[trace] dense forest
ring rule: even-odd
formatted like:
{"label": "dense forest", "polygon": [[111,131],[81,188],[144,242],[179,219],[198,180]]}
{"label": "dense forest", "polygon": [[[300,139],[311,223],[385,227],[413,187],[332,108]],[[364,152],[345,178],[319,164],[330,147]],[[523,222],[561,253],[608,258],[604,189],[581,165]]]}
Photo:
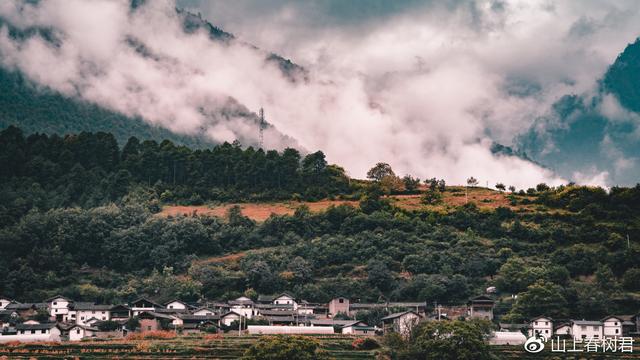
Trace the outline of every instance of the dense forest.
{"label": "dense forest", "polygon": [[[229,143],[203,150],[132,138],[121,149],[111,134],[103,133],[60,136],[32,135],[25,137],[18,128],[10,128],[0,133],[0,191],[1,221],[0,294],[24,300],[39,300],[58,292],[79,300],[110,302],[128,300],[142,293],[163,301],[176,297],[188,300],[232,298],[244,293],[250,296],[288,291],[310,301],[324,302],[339,294],[363,301],[408,300],[460,304],[492,285],[498,288],[497,313],[510,322],[545,313],[555,318],[594,318],[613,313],[636,313],[640,302],[640,237],[640,187],[603,189],[570,185],[553,188],[542,184],[523,195],[514,191],[509,195],[513,206],[482,210],[472,202],[449,210],[409,210],[395,207],[380,190],[379,180],[354,184],[339,167],[327,164],[321,151],[303,156],[293,149],[266,152]],[[360,199],[359,207],[340,205],[315,214],[303,205],[293,215],[274,216],[260,223],[243,216],[238,207],[232,207],[225,218],[198,216],[161,217],[157,213],[163,204],[303,198],[312,200],[338,196]],[[534,211],[522,211],[517,207],[526,202],[535,205]],[[442,192],[452,191],[442,183]]]}
{"label": "dense forest", "polygon": [[167,139],[159,143],[153,140],[142,141],[132,136],[121,149],[112,134],[101,132],[63,136],[38,134],[26,135],[18,128],[12,126],[0,132],[0,184],[0,224],[8,224],[18,219],[34,207],[43,210],[70,206],[93,207],[119,200],[137,185],[152,190],[158,200],[190,205],[201,204],[205,201],[271,200],[298,197],[311,200],[348,193],[350,189],[349,181],[341,167],[327,164],[324,154],[319,151],[303,157],[297,150],[289,148],[282,152],[257,150],[252,148],[242,149],[238,143],[225,143],[210,149],[193,150],[184,146],[177,146]]}

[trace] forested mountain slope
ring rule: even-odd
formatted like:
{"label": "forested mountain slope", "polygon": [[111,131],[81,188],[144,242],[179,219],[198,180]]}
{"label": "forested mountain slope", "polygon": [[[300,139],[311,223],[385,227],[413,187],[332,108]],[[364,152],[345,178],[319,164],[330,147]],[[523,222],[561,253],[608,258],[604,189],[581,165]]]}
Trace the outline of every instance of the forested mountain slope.
{"label": "forested mountain slope", "polygon": [[[24,135],[15,127],[0,133],[0,166],[11,171],[1,173],[0,273],[0,293],[25,301],[38,300],[60,292],[77,300],[117,302],[145,294],[162,301],[177,297],[188,300],[233,298],[243,293],[249,296],[287,291],[311,301],[324,302],[337,295],[368,301],[387,299],[460,304],[492,285],[498,288],[496,313],[508,321],[519,321],[542,313],[557,318],[598,318],[607,314],[637,312],[640,301],[640,269],[637,262],[640,251],[640,187],[604,189],[575,186],[548,187],[544,183],[522,195],[509,193],[510,207],[480,208],[472,201],[444,210],[437,207],[410,209],[395,206],[383,193],[378,182],[356,182],[344,176],[339,167],[326,164],[321,152],[302,157],[293,150],[267,152],[226,144],[200,152],[168,143],[142,142],[132,139],[121,150],[112,135],[106,133],[59,136]],[[233,199],[262,199],[275,192],[280,198],[313,200],[325,196],[358,199],[358,206],[341,205],[316,214],[301,206],[292,215],[272,216],[260,224],[244,216],[237,207],[230,208],[224,218],[197,215],[169,217],[156,215],[163,204],[174,204],[199,194],[198,203],[218,203]]]}

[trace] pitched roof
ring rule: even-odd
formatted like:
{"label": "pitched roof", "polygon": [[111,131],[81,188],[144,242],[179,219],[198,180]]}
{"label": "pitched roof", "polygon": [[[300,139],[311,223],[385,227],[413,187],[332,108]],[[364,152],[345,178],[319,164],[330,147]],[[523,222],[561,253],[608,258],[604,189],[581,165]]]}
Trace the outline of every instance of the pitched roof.
{"label": "pitched roof", "polygon": [[411,313],[419,317],[421,317],[420,315],[413,311],[406,311],[404,312],[394,313],[382,318],[382,321],[395,319]]}
{"label": "pitched roof", "polygon": [[539,319],[547,319],[551,321],[553,321],[553,319],[552,318],[547,316],[541,316],[543,315],[539,316],[533,318],[528,321],[531,322],[532,322]]}
{"label": "pitched roof", "polygon": [[350,324],[354,322],[354,320],[344,320],[324,319],[312,319],[308,321],[310,324],[323,326],[332,326],[337,325],[344,326]]}
{"label": "pitched roof", "polygon": [[280,316],[293,315],[297,315],[297,311],[277,310],[261,310],[260,309],[259,314],[265,316]]}
{"label": "pitched roof", "polygon": [[178,318],[183,320],[184,321],[188,321],[192,322],[197,321],[218,320],[220,319],[220,315],[198,315],[184,314],[180,314],[176,316],[178,317]]}
{"label": "pitched roof", "polygon": [[114,305],[106,305],[96,304],[89,302],[77,302],[72,305],[73,309],[77,311],[109,311],[110,309],[114,307]]}
{"label": "pitched roof", "polygon": [[172,299],[174,300],[169,301],[164,304],[166,306],[170,304],[171,303],[177,302],[182,304],[185,305],[186,308],[188,308],[190,307],[189,304],[181,300],[177,299]]}
{"label": "pitched roof", "polygon": [[100,331],[98,328],[84,325],[75,324],[68,328],[68,330],[70,330],[76,327],[79,327],[85,330],[93,331],[96,332]]}
{"label": "pitched roof", "polygon": [[16,324],[15,328],[18,330],[41,330],[50,329],[55,327],[58,325],[55,323],[41,323],[39,324]]}
{"label": "pitched roof", "polygon": [[221,317],[219,318],[223,318],[231,315],[240,316],[242,317],[244,315],[241,315],[233,311],[230,311],[228,312],[219,316]]}
{"label": "pitched roof", "polygon": [[69,302],[70,302],[74,301],[70,299],[61,295],[57,295],[50,298],[43,300],[48,303],[48,302],[52,302],[54,300],[59,299],[63,299]]}
{"label": "pitched roof", "polygon": [[5,308],[7,310],[27,310],[31,308],[36,309],[43,309],[47,308],[47,304],[45,303],[10,303],[12,304],[8,304]]}
{"label": "pitched roof", "polygon": [[135,307],[133,305],[139,302],[145,302],[149,303],[155,307],[160,308],[164,307],[163,306],[145,297],[141,297],[135,300],[130,303],[131,307]]}
{"label": "pitched roof", "polygon": [[596,326],[601,326],[604,324],[600,321],[596,321],[582,320],[572,320],[571,322],[576,325]]}
{"label": "pitched roof", "polygon": [[368,326],[365,322],[361,321],[353,321],[353,320],[349,323],[342,325],[343,328],[348,327],[357,327],[355,326],[364,327],[368,327]]}
{"label": "pitched roof", "polygon": [[151,311],[143,311],[138,314],[139,319],[140,318],[151,318],[168,319],[172,319],[174,318],[168,315],[155,312]]}
{"label": "pitched roof", "polygon": [[201,311],[211,311],[209,312],[215,313],[215,310],[211,309],[207,307],[201,307],[196,309],[195,309],[192,311],[193,313]]}

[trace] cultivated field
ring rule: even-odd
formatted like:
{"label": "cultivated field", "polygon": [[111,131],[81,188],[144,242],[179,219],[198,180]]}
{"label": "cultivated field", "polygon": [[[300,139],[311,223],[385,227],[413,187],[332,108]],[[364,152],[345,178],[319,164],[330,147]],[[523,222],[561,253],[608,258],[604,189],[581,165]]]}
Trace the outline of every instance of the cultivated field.
{"label": "cultivated field", "polygon": [[[259,203],[235,203],[215,205],[187,206],[165,206],[159,216],[173,216],[184,215],[188,216],[199,215],[221,217],[225,217],[229,208],[236,205],[240,207],[242,214],[258,222],[264,221],[272,215],[292,215],[297,208],[303,205],[308,206],[311,212],[322,212],[331,206],[348,205],[357,207],[360,201],[336,200],[323,200],[315,202],[302,202],[294,201]],[[410,210],[430,209],[444,211],[472,202],[482,209],[493,209],[499,207],[508,207],[514,210],[523,211],[530,211],[534,209],[534,205],[529,204],[525,205],[512,205],[507,196],[508,194],[484,188],[470,188],[467,193],[465,187],[448,187],[443,194],[443,202],[438,205],[426,205],[421,203],[421,194],[411,195],[393,195],[388,197],[393,205],[403,209]],[[517,195],[518,200],[532,200],[532,197]]]}
{"label": "cultivated field", "polygon": [[[260,337],[247,335],[241,336],[227,334],[223,337],[215,336],[187,336],[170,339],[142,340],[85,341],[77,343],[70,342],[41,344],[35,343],[0,344],[0,359],[167,359],[236,359],[241,357],[246,349]],[[354,350],[351,345],[355,338],[341,335],[331,336],[312,336],[320,342],[322,349],[326,350],[332,358],[352,360],[363,359],[375,359],[375,351]]]}
{"label": "cultivated field", "polygon": [[[28,343],[0,344],[0,359],[140,359],[236,359],[241,357],[246,349],[252,345],[261,336],[255,335],[251,336],[247,335],[240,336],[227,334],[223,337],[212,335],[205,335],[177,337],[172,339],[138,340],[85,341],[76,343]],[[575,353],[554,353],[546,349],[542,352],[537,354],[526,353],[521,346],[492,346],[491,350],[498,359],[640,359],[640,347],[636,343],[633,353],[608,352],[590,353],[585,352]],[[357,360],[364,359],[375,359],[380,350],[354,350],[351,344],[355,338],[338,334],[325,336],[311,336],[320,342],[321,348],[328,352],[330,358],[335,359]]]}

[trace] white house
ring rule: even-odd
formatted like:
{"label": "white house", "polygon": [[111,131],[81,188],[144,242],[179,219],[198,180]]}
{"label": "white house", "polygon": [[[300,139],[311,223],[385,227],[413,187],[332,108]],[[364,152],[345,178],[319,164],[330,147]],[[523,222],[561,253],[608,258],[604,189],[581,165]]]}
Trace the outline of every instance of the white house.
{"label": "white house", "polygon": [[576,339],[581,339],[592,338],[596,339],[598,338],[602,338],[603,332],[603,323],[599,321],[573,320],[571,321],[572,327],[571,332],[575,340]]}
{"label": "white house", "polygon": [[414,311],[406,311],[403,312],[391,314],[381,319],[383,323],[385,333],[390,331],[399,333],[404,336],[408,336],[415,325],[416,326],[422,317]]}
{"label": "white house", "polygon": [[345,325],[341,329],[341,333],[351,335],[375,335],[375,328],[367,325],[367,324],[361,321],[354,321],[350,323]]}
{"label": "white house", "polygon": [[253,301],[247,297],[242,296],[234,300],[230,301],[229,300],[230,310],[245,317],[249,319],[253,318],[256,314],[255,306]]}
{"label": "white house", "polygon": [[1,297],[0,298],[0,310],[4,310],[6,306],[12,302],[13,301],[7,298]]}
{"label": "white house", "polygon": [[529,325],[528,336],[530,337],[536,335],[545,337],[545,339],[549,339],[553,334],[553,320],[548,317],[541,316],[531,320]]}
{"label": "white house", "polygon": [[142,312],[155,312],[156,309],[162,309],[163,306],[152,301],[146,298],[140,298],[130,303],[130,308],[134,316],[138,316],[137,315]]}
{"label": "white house", "polygon": [[63,322],[69,321],[68,317],[69,313],[69,309],[73,301],[65,297],[59,295],[53,297],[46,300],[47,305],[50,312],[50,316],[56,319],[56,321]]}
{"label": "white house", "polygon": [[602,319],[603,327],[603,336],[607,338],[619,337],[623,337],[623,319],[615,316],[609,316]]}
{"label": "white house", "polygon": [[46,323],[44,324],[17,324],[14,328],[10,328],[3,332],[0,332],[0,342],[17,341],[27,342],[46,341],[61,341],[61,332],[56,323]]}
{"label": "white house", "polygon": [[211,309],[205,307],[201,307],[193,311],[192,315],[200,316],[215,315],[215,311]]}
{"label": "white house", "polygon": [[297,310],[298,306],[298,303],[296,302],[294,297],[287,293],[282,293],[282,294],[278,296],[273,299],[273,304],[278,305],[292,305],[294,310]]}
{"label": "white house", "polygon": [[79,325],[90,325],[92,317],[96,321],[106,321],[111,319],[111,315],[110,310],[114,305],[99,305],[91,303],[83,302],[78,302],[73,304],[71,313],[69,318],[72,318],[75,311],[75,323]]}
{"label": "white house", "polygon": [[165,308],[167,309],[186,310],[188,307],[189,306],[185,303],[179,300],[173,300],[165,304]]}
{"label": "white house", "polygon": [[570,323],[564,323],[557,325],[554,329],[554,335],[562,336],[563,335],[571,335],[571,333],[572,327]]}
{"label": "white house", "polygon": [[229,326],[235,321],[239,321],[243,316],[233,311],[231,311],[220,316],[220,323]]}
{"label": "white house", "polygon": [[79,341],[86,338],[94,338],[99,331],[99,329],[87,326],[81,325],[75,325],[69,329],[69,341]]}

